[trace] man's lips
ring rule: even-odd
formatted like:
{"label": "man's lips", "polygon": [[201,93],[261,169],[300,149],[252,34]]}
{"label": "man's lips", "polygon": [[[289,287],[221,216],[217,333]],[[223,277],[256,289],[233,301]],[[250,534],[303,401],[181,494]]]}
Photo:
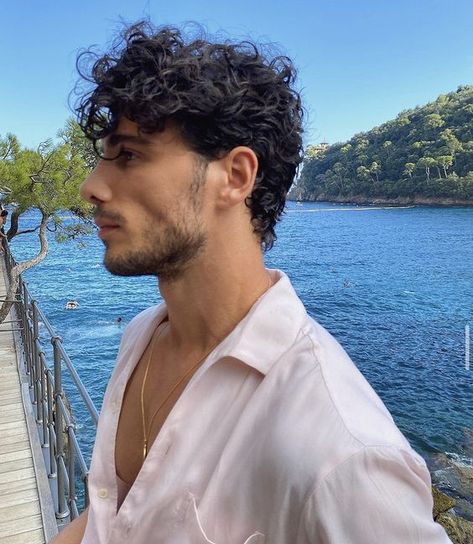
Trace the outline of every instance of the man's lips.
{"label": "man's lips", "polygon": [[117,231],[120,227],[123,221],[119,215],[114,213],[99,212],[95,216],[95,222],[99,230],[98,234],[100,238],[107,236],[111,233]]}
{"label": "man's lips", "polygon": [[100,222],[102,221],[97,221],[96,223],[99,228],[98,236],[101,238],[105,236],[111,232],[116,231],[119,227],[120,229],[119,225],[110,223]]}

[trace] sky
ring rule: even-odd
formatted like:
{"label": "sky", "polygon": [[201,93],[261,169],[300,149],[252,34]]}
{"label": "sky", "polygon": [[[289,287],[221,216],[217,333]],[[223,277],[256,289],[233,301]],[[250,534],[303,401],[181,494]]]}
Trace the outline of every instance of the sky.
{"label": "sky", "polygon": [[179,26],[191,21],[199,22],[211,33],[237,39],[252,39],[258,42],[275,44],[280,52],[291,57],[298,68],[298,84],[307,114],[305,124],[305,144],[345,141],[356,133],[365,131],[395,117],[400,111],[427,103],[441,94],[455,90],[460,84],[473,84],[473,0],[286,0],[240,0],[236,2],[221,0],[194,1],[186,0],[83,0],[75,2],[44,0],[0,0],[0,137],[9,132],[15,133],[24,146],[35,147],[47,138],[54,138],[72,112],[69,106],[68,96],[78,78],[75,67],[76,53],[95,44],[98,50],[104,50],[124,24],[148,17],[155,25],[170,24]]}

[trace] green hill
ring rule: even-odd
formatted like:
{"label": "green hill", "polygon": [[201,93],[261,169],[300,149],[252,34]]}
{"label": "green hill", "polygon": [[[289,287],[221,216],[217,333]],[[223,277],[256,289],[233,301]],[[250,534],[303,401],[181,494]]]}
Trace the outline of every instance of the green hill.
{"label": "green hill", "polygon": [[327,146],[308,146],[300,177],[289,195],[290,199],[369,203],[375,202],[461,204],[473,205],[473,86],[461,86],[454,92],[440,96],[433,102],[421,107],[401,112],[395,119],[364,133],[357,134],[347,142]]}

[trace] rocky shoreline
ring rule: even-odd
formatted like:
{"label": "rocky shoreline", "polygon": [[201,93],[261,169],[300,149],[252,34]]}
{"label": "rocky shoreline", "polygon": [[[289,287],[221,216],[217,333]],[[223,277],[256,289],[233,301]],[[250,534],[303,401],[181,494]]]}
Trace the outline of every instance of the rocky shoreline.
{"label": "rocky shoreline", "polygon": [[[464,206],[473,207],[473,200],[467,200],[447,198],[433,198],[416,196],[411,198],[405,197],[400,197],[392,199],[375,197],[371,198],[365,196],[337,197],[324,195],[320,195],[315,198],[301,200],[304,202],[324,202],[374,206],[414,206],[418,205],[427,206],[443,206],[447,207],[454,206]],[[288,200],[297,200],[293,198],[288,198]]]}
{"label": "rocky shoreline", "polygon": [[473,522],[455,514],[455,508],[457,501],[448,495],[443,493],[433,486],[432,490],[434,502],[433,511],[433,516],[434,520],[444,527],[453,544],[473,544]]}

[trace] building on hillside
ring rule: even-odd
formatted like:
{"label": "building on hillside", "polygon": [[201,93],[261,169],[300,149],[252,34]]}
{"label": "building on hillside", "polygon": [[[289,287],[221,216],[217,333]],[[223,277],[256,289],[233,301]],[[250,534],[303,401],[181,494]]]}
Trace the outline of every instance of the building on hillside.
{"label": "building on hillside", "polygon": [[319,142],[321,143],[310,145],[308,145],[306,149],[306,155],[310,157],[312,157],[326,151],[330,146],[331,145],[327,142]]}

